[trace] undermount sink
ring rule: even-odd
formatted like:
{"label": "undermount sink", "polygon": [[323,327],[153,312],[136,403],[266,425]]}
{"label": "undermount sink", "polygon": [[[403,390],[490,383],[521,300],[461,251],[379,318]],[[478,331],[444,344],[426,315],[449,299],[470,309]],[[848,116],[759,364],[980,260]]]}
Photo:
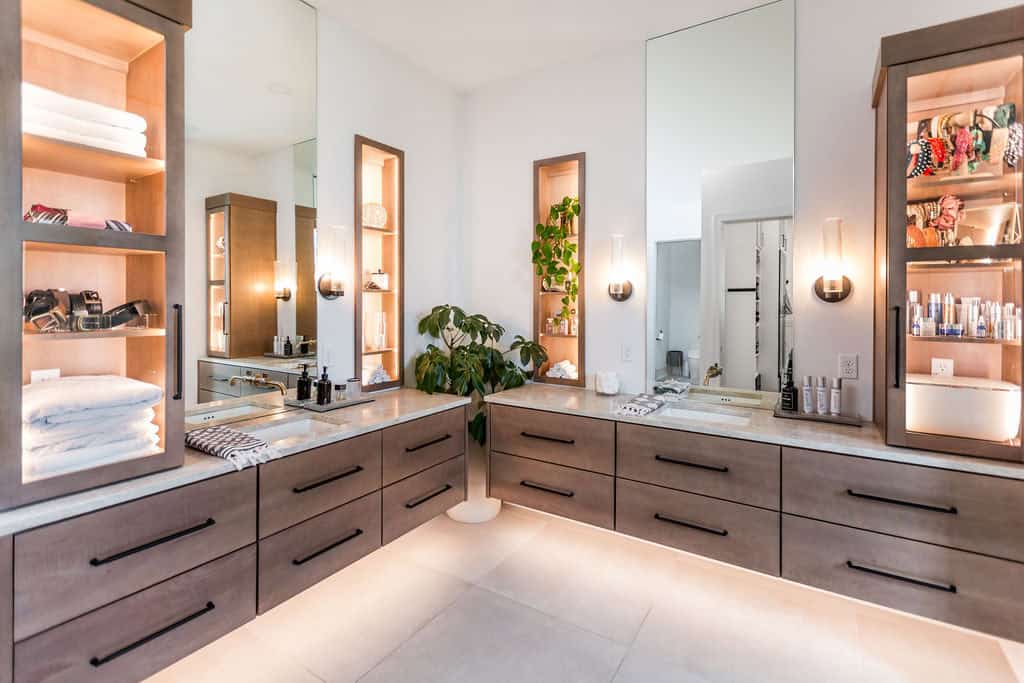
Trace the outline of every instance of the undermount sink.
{"label": "undermount sink", "polygon": [[672,407],[667,407],[657,414],[662,417],[682,419],[700,422],[711,423],[726,424],[736,426],[745,426],[749,425],[750,419],[749,415],[736,414]]}
{"label": "undermount sink", "polygon": [[268,407],[256,404],[246,404],[238,406],[229,407],[196,413],[185,417],[185,424],[190,427],[201,426],[233,420],[239,420],[254,417],[267,412]]}
{"label": "undermount sink", "polygon": [[258,425],[242,430],[247,433],[266,441],[272,446],[284,448],[301,444],[321,436],[336,434],[339,430],[339,425],[309,417],[299,419],[272,423],[264,425]]}

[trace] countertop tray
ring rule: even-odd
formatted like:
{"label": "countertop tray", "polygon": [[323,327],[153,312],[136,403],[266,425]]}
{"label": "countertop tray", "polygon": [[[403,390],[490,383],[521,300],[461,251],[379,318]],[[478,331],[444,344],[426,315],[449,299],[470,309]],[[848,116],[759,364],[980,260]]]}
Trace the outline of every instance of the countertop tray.
{"label": "countertop tray", "polygon": [[815,413],[806,413],[782,410],[777,404],[772,415],[777,418],[803,420],[851,426],[862,427],[863,423],[860,419],[852,417],[828,415],[822,415]]}
{"label": "countertop tray", "polygon": [[318,405],[315,400],[301,401],[293,399],[286,399],[283,403],[287,406],[301,408],[315,412],[322,413],[362,404],[373,402],[375,399],[367,397],[363,397],[356,399],[339,401],[335,401],[325,405]]}

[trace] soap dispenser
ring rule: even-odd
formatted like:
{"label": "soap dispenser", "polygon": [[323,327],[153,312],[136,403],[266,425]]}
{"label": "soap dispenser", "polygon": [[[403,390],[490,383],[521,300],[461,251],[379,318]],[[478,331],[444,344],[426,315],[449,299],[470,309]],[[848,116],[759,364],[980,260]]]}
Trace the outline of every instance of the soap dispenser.
{"label": "soap dispenser", "polygon": [[290,336],[287,336],[283,348],[283,355],[288,356],[293,355],[293,345]]}
{"label": "soap dispenser", "polygon": [[302,373],[297,381],[297,400],[302,401],[310,400],[312,395],[312,386],[313,382],[312,378],[309,374],[307,364],[302,364]]}
{"label": "soap dispenser", "polygon": [[316,401],[318,405],[327,405],[331,403],[332,395],[332,384],[327,374],[327,367],[324,366],[322,375],[316,384]]}

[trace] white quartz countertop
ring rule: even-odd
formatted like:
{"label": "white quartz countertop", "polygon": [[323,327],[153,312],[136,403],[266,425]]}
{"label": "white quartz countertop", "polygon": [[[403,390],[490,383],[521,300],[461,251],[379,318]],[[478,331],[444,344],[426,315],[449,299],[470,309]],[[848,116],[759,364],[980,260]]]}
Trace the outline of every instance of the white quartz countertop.
{"label": "white quartz countertop", "polygon": [[317,361],[315,354],[313,356],[284,359],[260,356],[252,357],[228,358],[202,357],[198,360],[204,362],[269,371],[281,372],[288,374],[301,374],[300,364],[308,364],[313,375]]}
{"label": "white quartz countertop", "polygon": [[[317,420],[327,422],[336,427],[330,434],[322,434],[282,451],[282,456],[303,451],[469,404],[468,398],[442,394],[429,395],[417,390],[405,388],[371,395],[375,401],[321,414],[299,409],[284,409],[281,395],[259,395],[258,403],[266,406],[268,415],[234,423],[230,426],[244,429],[315,416]],[[110,485],[17,508],[0,513],[0,536],[9,535],[232,472],[235,467],[228,461],[186,449],[184,466]],[[256,397],[250,396],[204,404],[192,412],[208,411],[214,408],[257,403]]]}
{"label": "white quartz countertop", "polygon": [[667,406],[697,411],[749,416],[749,424],[743,425],[664,416],[665,407],[645,417],[619,415],[615,412],[633,396],[624,394],[612,397],[598,395],[592,390],[552,385],[530,383],[521,387],[485,397],[486,403],[554,412],[775,444],[972,473],[1024,480],[1024,464],[1013,463],[887,446],[878,427],[868,422],[861,427],[837,425],[799,420],[775,418],[770,411],[754,409],[724,408],[701,402],[684,400]]}

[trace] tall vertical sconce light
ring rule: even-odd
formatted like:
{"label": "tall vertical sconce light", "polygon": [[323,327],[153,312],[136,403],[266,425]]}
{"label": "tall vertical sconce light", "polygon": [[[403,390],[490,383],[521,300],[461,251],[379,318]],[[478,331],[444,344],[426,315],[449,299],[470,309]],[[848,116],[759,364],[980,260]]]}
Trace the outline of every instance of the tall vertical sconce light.
{"label": "tall vertical sconce light", "polygon": [[825,218],[822,228],[822,259],[818,277],[814,284],[814,292],[819,299],[827,303],[836,303],[844,300],[852,293],[853,283],[844,273],[844,266],[842,252],[842,219],[837,217]]}
{"label": "tall vertical sconce light", "polygon": [[336,226],[328,226],[321,228],[317,227],[315,237],[316,263],[318,276],[317,281],[318,292],[324,299],[331,300],[344,296],[345,281],[344,276],[345,263],[344,254],[344,229]]}
{"label": "tall vertical sconce light", "polygon": [[633,292],[633,285],[626,277],[623,253],[624,236],[620,234],[611,234],[611,256],[608,291],[610,297],[614,300],[620,302],[628,300]]}

